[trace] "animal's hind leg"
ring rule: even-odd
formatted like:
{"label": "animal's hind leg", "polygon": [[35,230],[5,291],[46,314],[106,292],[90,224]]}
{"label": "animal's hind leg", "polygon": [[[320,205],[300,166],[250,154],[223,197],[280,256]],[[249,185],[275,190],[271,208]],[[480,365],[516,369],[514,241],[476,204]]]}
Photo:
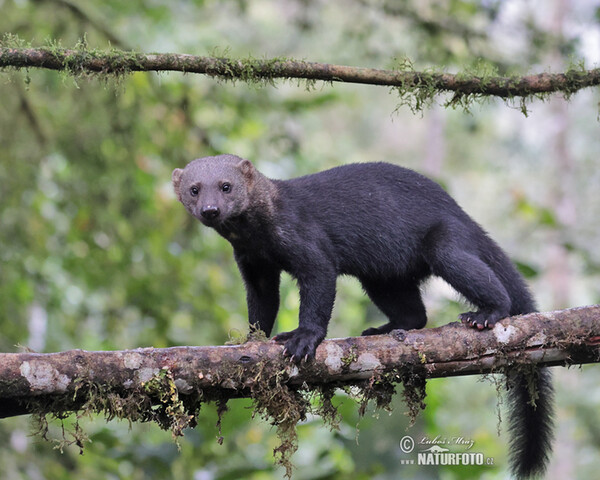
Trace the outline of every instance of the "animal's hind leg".
{"label": "animal's hind leg", "polygon": [[426,312],[421,298],[421,294],[417,285],[406,285],[396,279],[388,280],[381,280],[361,279],[361,283],[366,292],[373,302],[388,318],[389,322],[379,327],[374,327],[363,330],[362,335],[369,335],[384,334],[396,329],[407,329],[423,328],[426,323]]}
{"label": "animal's hind leg", "polygon": [[511,299],[506,289],[492,268],[481,259],[474,251],[470,250],[468,241],[461,241],[459,236],[453,234],[446,228],[441,227],[429,233],[423,255],[433,274],[437,275],[444,279],[470,302],[479,308],[479,311],[462,313],[459,317],[463,322],[479,329],[492,328],[498,320],[509,316],[511,305]]}

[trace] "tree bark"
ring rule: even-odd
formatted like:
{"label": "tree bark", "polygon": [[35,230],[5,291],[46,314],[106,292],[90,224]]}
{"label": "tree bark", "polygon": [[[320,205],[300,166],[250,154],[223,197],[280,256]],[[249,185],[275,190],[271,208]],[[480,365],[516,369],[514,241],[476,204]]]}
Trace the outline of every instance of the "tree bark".
{"label": "tree bark", "polygon": [[428,378],[501,372],[506,368],[518,364],[550,366],[600,362],[600,305],[532,314],[505,319],[491,330],[476,331],[456,322],[437,328],[406,331],[398,330],[386,335],[325,340],[318,348],[315,360],[295,366],[282,357],[283,346],[269,341],[251,341],[240,345],[164,348],[141,348],[133,350],[92,352],[77,350],[55,353],[0,353],[0,418],[32,412],[31,400],[50,405],[48,413],[75,411],[80,408],[90,388],[100,396],[118,392],[122,396],[141,389],[163,372],[168,374],[181,398],[194,395],[205,400],[250,396],[257,383],[268,381],[275,375],[283,383],[308,389],[329,386],[353,385],[386,373],[416,372]]}
{"label": "tree bark", "polygon": [[146,54],[114,50],[105,52],[85,49],[65,49],[56,47],[36,48],[15,48],[1,47],[0,52],[0,68],[12,67],[19,68],[39,68],[70,71],[76,73],[93,72],[113,74],[141,71],[174,71],[203,74],[228,79],[237,79],[247,81],[272,81],[276,79],[300,79],[378,85],[397,87],[404,91],[419,90],[431,96],[435,93],[452,92],[456,95],[498,96],[502,98],[519,97],[560,92],[570,94],[587,87],[600,85],[600,68],[590,70],[580,69],[571,69],[564,73],[544,73],[531,75],[507,77],[498,76],[482,77],[466,74],[434,73],[414,71],[410,68],[399,70],[385,70],[282,59],[235,59],[175,54]]}

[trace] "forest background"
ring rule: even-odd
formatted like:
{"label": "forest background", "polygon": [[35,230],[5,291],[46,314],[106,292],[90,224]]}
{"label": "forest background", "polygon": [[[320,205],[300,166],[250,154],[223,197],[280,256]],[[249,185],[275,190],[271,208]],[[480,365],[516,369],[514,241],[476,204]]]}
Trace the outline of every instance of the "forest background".
{"label": "forest background", "polygon": [[[170,182],[171,170],[199,156],[230,152],[252,160],[268,177],[287,178],[350,162],[387,161],[413,168],[438,180],[501,245],[526,275],[542,311],[600,302],[599,90],[584,90],[566,100],[557,95],[528,103],[525,116],[518,100],[485,100],[465,108],[444,106],[450,94],[415,112],[415,105],[403,105],[395,90],[376,86],[279,81],[272,85],[225,82],[197,74],[138,73],[119,78],[89,78],[32,69],[26,72],[0,71],[0,352],[13,352],[24,346],[43,353],[71,349],[102,350],[183,345],[218,345],[247,331],[245,294],[227,242],[192,219],[176,201]],[[147,1],[0,0],[0,33],[12,33],[35,46],[58,42],[68,48],[84,40],[90,47],[249,58],[281,57],[376,68],[404,68],[409,58],[415,70],[512,74],[562,71],[575,65],[591,68],[600,64],[600,3],[593,1],[383,1],[367,0]],[[426,409],[410,430],[400,394],[391,413],[370,411],[359,420],[355,401],[340,393],[334,400],[343,416],[339,431],[331,431],[314,416],[300,426],[294,479],[497,478],[506,478],[506,431],[498,435],[498,399],[495,383],[470,377],[429,380]],[[222,424],[223,445],[219,445],[216,408],[204,406],[198,428],[186,432],[179,452],[169,433],[154,425],[87,419],[82,424],[90,440],[82,456],[74,445],[61,450],[33,435],[27,416],[0,421],[0,468],[5,479],[189,478],[197,480],[282,478],[284,471],[273,464],[272,451],[278,440],[269,424],[252,416],[250,400],[231,400]],[[548,478],[594,478],[600,463],[600,372],[594,366],[555,370],[557,394],[557,439]],[[495,465],[470,468],[401,466],[400,438],[408,434],[415,438],[461,437],[475,441],[474,449],[494,458]],[[329,337],[350,336],[384,321],[353,279],[341,278]],[[464,305],[448,285],[433,279],[425,290],[431,326],[454,321]],[[284,275],[278,332],[296,328],[299,304],[298,291],[292,280]],[[53,422],[50,434],[59,440],[61,423]]]}

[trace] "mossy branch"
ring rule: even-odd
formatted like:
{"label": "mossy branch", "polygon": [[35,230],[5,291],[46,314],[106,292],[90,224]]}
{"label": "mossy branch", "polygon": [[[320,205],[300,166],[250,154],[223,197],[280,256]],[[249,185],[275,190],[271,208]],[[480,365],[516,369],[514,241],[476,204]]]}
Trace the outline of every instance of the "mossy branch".
{"label": "mossy branch", "polygon": [[78,350],[47,354],[26,353],[0,354],[0,418],[30,413],[37,419],[44,439],[48,430],[47,414],[62,420],[71,412],[78,411],[71,440],[63,439],[63,443],[75,443],[82,451],[86,437],[79,423],[81,414],[100,413],[110,420],[116,417],[134,421],[153,421],[177,437],[183,435],[184,429],[196,425],[202,403],[216,402],[219,416],[218,429],[229,398],[248,397],[253,399],[255,412],[276,427],[280,442],[273,452],[277,463],[284,467],[287,479],[292,477],[291,457],[298,447],[296,425],[312,412],[318,415],[333,429],[338,425],[339,415],[331,399],[338,386],[359,399],[359,415],[364,415],[368,401],[374,400],[377,408],[389,408],[396,384],[400,382],[412,421],[425,406],[425,380],[429,377],[504,372],[510,367],[529,371],[532,364],[548,366],[600,362],[600,305],[554,312],[538,313],[505,319],[492,330],[476,331],[456,323],[437,328],[411,331],[396,331],[389,335],[326,340],[319,346],[315,360],[297,367],[283,358],[281,345],[266,341],[251,341],[237,346],[203,347],[150,348],[111,352],[89,352]]}
{"label": "mossy branch", "polygon": [[266,341],[252,341],[239,345],[196,347],[178,347],[162,349],[146,348],[124,351],[91,352],[79,350],[45,354],[31,353],[0,353],[0,418],[40,410],[40,405],[48,407],[47,412],[62,413],[79,409],[90,400],[90,391],[100,397],[117,396],[122,399],[130,395],[145,397],[147,401],[138,404],[150,408],[161,399],[148,393],[148,385],[158,377],[161,381],[168,375],[170,388],[176,388],[179,398],[185,400],[187,414],[193,415],[195,410],[193,403],[225,398],[250,397],[260,388],[266,388],[272,381],[303,389],[357,385],[381,375],[401,376],[407,372],[417,373],[428,378],[498,372],[516,364],[563,365],[600,362],[600,305],[509,318],[496,325],[493,330],[475,331],[455,322],[442,327],[368,337],[357,337],[326,340],[319,346],[315,360],[296,368],[283,358],[281,345]]}
{"label": "mossy branch", "polygon": [[489,74],[478,75],[467,73],[457,74],[415,71],[409,62],[404,62],[398,70],[384,70],[301,61],[290,59],[237,59],[177,54],[146,54],[116,50],[106,51],[92,50],[82,46],[75,49],[66,49],[56,46],[39,48],[11,47],[5,41],[0,50],[0,68],[40,68],[81,73],[119,74],[142,71],[173,71],[202,74],[223,79],[270,83],[277,79],[302,79],[310,81],[340,82],[386,86],[398,89],[401,96],[414,95],[417,105],[439,93],[450,92],[455,95],[449,104],[464,103],[464,97],[499,97],[505,99],[520,97],[524,98],[561,92],[567,96],[584,88],[600,85],[600,68],[587,70],[581,66],[572,68],[564,73],[543,73],[531,75],[506,77]]}

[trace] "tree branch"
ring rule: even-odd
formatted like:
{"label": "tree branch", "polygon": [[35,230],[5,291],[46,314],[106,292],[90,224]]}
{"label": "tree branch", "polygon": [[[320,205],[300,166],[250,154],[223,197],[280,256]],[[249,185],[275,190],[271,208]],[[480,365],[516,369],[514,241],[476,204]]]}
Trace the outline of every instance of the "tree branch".
{"label": "tree branch", "polygon": [[201,401],[252,396],[255,388],[268,386],[273,380],[296,388],[313,389],[358,384],[381,375],[415,373],[429,378],[501,372],[508,366],[536,364],[542,366],[565,365],[600,362],[600,305],[507,318],[492,330],[476,331],[455,322],[442,327],[367,337],[356,337],[326,340],[319,346],[315,360],[297,367],[282,358],[282,345],[264,341],[251,341],[241,345],[167,348],[163,349],[145,348],[123,351],[91,352],[79,350],[45,354],[31,353],[0,353],[0,418],[36,411],[59,413],[77,410],[89,401],[91,393],[105,399],[117,395],[120,399],[143,394],[150,397],[147,405],[149,410],[159,394],[148,391],[148,386],[162,376],[180,398]]}
{"label": "tree branch", "polygon": [[270,82],[276,79],[300,79],[388,86],[398,88],[402,93],[411,92],[420,99],[443,92],[452,92],[459,97],[468,95],[493,96],[504,98],[519,97],[560,92],[568,95],[587,87],[600,85],[600,70],[571,69],[564,73],[544,73],[532,75],[505,77],[461,74],[418,72],[411,69],[397,70],[383,70],[283,59],[245,60],[176,54],[146,54],[113,50],[106,52],[82,49],[65,49],[56,47],[38,48],[13,48],[1,47],[0,52],[0,68],[40,68],[69,71],[75,73],[93,73],[118,74],[140,71],[174,71],[203,74],[220,78]]}

